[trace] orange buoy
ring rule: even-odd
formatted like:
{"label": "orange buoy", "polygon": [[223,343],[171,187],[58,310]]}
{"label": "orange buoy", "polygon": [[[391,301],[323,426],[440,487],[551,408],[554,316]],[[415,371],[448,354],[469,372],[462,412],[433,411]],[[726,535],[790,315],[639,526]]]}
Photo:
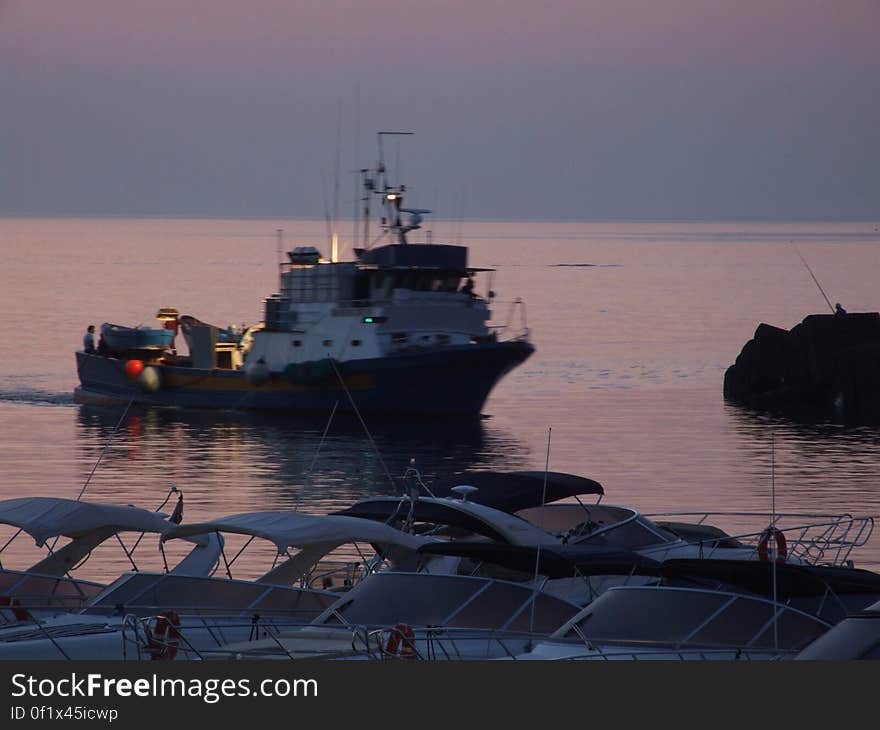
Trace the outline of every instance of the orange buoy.
{"label": "orange buoy", "polygon": [[144,365],[143,361],[136,359],[128,360],[125,365],[125,374],[130,379],[136,379],[144,369]]}

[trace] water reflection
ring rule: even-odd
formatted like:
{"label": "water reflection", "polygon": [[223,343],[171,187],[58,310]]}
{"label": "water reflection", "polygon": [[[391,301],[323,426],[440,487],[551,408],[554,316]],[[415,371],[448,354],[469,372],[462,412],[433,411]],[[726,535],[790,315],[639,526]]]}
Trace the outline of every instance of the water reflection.
{"label": "water reflection", "polygon": [[777,490],[787,499],[789,505],[821,505],[859,514],[880,514],[880,493],[877,489],[877,475],[880,468],[880,429],[864,426],[854,427],[825,422],[797,422],[772,413],[753,411],[726,404],[725,410],[734,431],[739,451],[744,459],[752,461],[764,476],[758,483],[764,494],[769,495],[772,470]]}
{"label": "water reflection", "polygon": [[426,479],[440,478],[464,469],[494,468],[509,469],[524,468],[525,445],[488,420],[383,421],[369,424],[371,440],[357,418],[337,415],[328,423],[269,414],[184,411],[134,407],[122,418],[125,409],[82,405],[77,414],[78,441],[92,455],[98,446],[110,444],[101,460],[99,483],[89,489],[99,493],[120,482],[151,481],[165,485],[172,483],[200,494],[200,503],[231,512],[258,509],[298,508],[310,512],[323,512],[347,505],[369,494],[399,492],[404,470],[414,461]]}

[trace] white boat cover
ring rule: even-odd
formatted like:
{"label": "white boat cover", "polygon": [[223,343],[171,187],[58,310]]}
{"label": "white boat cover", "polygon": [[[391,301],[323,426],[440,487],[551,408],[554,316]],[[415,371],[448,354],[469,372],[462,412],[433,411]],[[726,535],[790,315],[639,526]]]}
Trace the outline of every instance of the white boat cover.
{"label": "white boat cover", "polygon": [[400,546],[413,550],[434,540],[406,533],[379,522],[351,517],[332,515],[312,515],[290,512],[256,512],[229,516],[206,522],[176,526],[163,536],[163,540],[186,537],[191,535],[216,531],[256,536],[273,542],[281,554],[289,547],[300,547],[316,544],[362,542],[374,544]]}
{"label": "white boat cover", "polygon": [[117,532],[126,531],[164,533],[173,525],[166,520],[167,515],[131,506],[85,502],[69,499],[46,497],[27,497],[0,501],[0,524],[6,524],[20,528],[34,538],[38,547],[43,545],[48,539],[59,536],[78,538],[98,529],[115,528]]}

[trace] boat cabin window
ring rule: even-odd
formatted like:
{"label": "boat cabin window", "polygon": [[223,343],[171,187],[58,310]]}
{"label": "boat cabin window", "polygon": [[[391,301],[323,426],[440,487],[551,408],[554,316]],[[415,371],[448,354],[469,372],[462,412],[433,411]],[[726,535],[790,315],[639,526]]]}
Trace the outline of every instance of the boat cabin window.
{"label": "boat cabin window", "polygon": [[302,346],[302,341],[300,340],[293,340],[292,344],[294,347],[298,347]]}
{"label": "boat cabin window", "polygon": [[401,333],[392,333],[392,344],[406,344],[408,341],[408,337],[407,333]]}
{"label": "boat cabin window", "polygon": [[351,339],[351,345],[355,347],[359,347],[362,343],[361,340],[357,339],[353,339],[352,341]]}
{"label": "boat cabin window", "polygon": [[354,276],[353,280],[352,299],[356,302],[366,302],[370,300],[371,296],[371,289],[370,282],[371,276],[369,272],[359,272]]}
{"label": "boat cabin window", "polygon": [[334,344],[332,339],[326,339],[322,341],[322,345],[325,347],[330,347]]}
{"label": "boat cabin window", "polygon": [[460,276],[413,271],[394,273],[393,278],[393,289],[406,289],[416,291],[447,292],[457,292],[461,278]]}
{"label": "boat cabin window", "polygon": [[[297,303],[350,301],[358,285],[356,280],[360,274],[355,275],[354,267],[344,264],[334,264],[330,265],[316,264],[304,266],[294,266],[291,270],[284,272],[282,280],[282,293],[285,299]],[[368,283],[360,286],[368,290]]]}

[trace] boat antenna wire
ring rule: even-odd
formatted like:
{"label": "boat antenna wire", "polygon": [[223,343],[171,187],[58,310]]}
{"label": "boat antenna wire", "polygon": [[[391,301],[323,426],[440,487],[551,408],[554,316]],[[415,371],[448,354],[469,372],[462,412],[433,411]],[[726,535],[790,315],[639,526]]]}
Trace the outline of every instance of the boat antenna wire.
{"label": "boat antenna wire", "polygon": [[[537,599],[538,587],[538,578],[541,548],[540,541],[537,546],[534,576],[534,592],[531,604],[530,617],[530,633],[534,633],[535,607]],[[552,427],[549,427],[547,443],[541,505],[543,507],[546,502],[546,493],[548,478],[550,450],[552,431]]]}
{"label": "boat antenna wire", "polygon": [[342,122],[342,103],[339,99],[337,107],[337,120],[335,148],[333,199],[331,244],[331,260],[335,263],[338,259],[338,241],[339,235],[337,229],[339,217],[340,185],[340,178]]}
{"label": "boat antenna wire", "polygon": [[[354,170],[356,171],[360,169],[359,153],[360,101],[360,84],[358,81],[355,86],[355,107],[353,133],[353,142]],[[353,212],[352,249],[358,248],[359,216],[359,178],[355,174],[354,179]]]}
{"label": "boat antenna wire", "polygon": [[[310,486],[312,482],[313,471],[324,443],[331,424],[338,407],[340,401],[336,400],[330,414],[310,465],[306,472],[306,482],[305,486]],[[298,511],[299,501],[299,496],[298,494],[294,504],[294,512]]]}
{"label": "boat antenna wire", "polygon": [[815,275],[811,268],[793,241],[790,242],[793,248],[807,269],[816,285],[819,289],[822,295],[829,307],[832,313],[835,313],[835,309]]}
{"label": "boat antenna wire", "polygon": [[[128,402],[119,420],[113,430],[108,437],[103,448],[85,481],[75,501],[80,501],[98,467],[109,448],[113,438],[122,425],[134,400],[132,397]],[[51,553],[54,549],[61,535],[55,537],[51,547],[49,549]]]}
{"label": "boat antenna wire", "polygon": [[284,228],[276,228],[277,254],[277,260],[279,280],[279,290],[283,289],[283,240]]}
{"label": "boat antenna wire", "polygon": [[[775,483],[775,432],[771,432],[771,533],[775,535],[776,527],[776,506]],[[773,632],[774,640],[774,649],[778,650],[778,621],[777,592],[777,586],[776,555],[771,563],[772,597],[774,608]]]}
{"label": "boat antenna wire", "polygon": [[104,446],[77,497],[76,501],[80,501],[93,476],[97,469],[101,461],[108,450],[113,438],[122,425],[134,400],[132,397],[128,402],[119,420],[111,433],[108,437]]}
{"label": "boat antenna wire", "polygon": [[397,486],[394,481],[390,473],[360,412],[333,359],[328,351],[327,357],[353,409],[359,420],[370,443],[388,479],[395,491],[397,490]]}

